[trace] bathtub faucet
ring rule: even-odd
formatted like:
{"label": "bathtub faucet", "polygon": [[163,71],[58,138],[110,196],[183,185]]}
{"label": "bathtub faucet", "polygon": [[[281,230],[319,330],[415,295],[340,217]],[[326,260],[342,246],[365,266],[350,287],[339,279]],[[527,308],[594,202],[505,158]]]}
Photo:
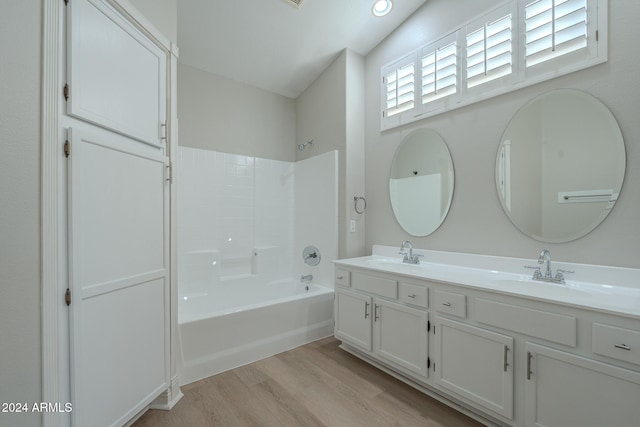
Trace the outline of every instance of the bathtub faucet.
{"label": "bathtub faucet", "polygon": [[302,275],[300,280],[301,280],[302,283],[307,283],[312,281],[313,279],[313,275],[311,274],[307,275]]}

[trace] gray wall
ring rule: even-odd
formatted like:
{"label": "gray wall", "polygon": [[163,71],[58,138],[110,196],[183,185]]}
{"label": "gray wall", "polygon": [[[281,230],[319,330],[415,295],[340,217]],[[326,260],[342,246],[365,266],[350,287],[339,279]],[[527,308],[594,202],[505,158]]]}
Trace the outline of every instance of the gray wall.
{"label": "gray wall", "polygon": [[197,69],[183,64],[178,64],[178,95],[179,141],[180,145],[242,155],[285,161],[295,161],[295,103],[293,99],[282,96]]}
{"label": "gray wall", "polygon": [[[365,69],[365,58],[347,49],[346,74],[346,138],[345,157],[346,161],[345,170],[345,204],[344,211],[346,215],[346,221],[354,220],[356,224],[356,232],[352,233],[346,223],[345,236],[341,235],[341,240],[345,240],[345,254],[350,257],[361,256],[366,253],[365,240],[365,220],[366,214],[358,214],[355,210],[353,197],[366,196],[364,168],[365,164],[364,153],[365,137],[364,133],[365,95],[364,75]],[[359,202],[359,209],[364,208]]]}
{"label": "gray wall", "polygon": [[[344,50],[337,58],[296,100],[296,145],[313,139],[315,144],[302,151],[296,150],[296,160],[301,160],[334,150],[339,151],[339,258],[359,256],[364,254],[364,218],[354,212],[353,196],[364,196],[364,136],[363,132],[364,112],[364,88],[363,84],[364,68],[364,58],[353,52]],[[356,233],[349,232],[349,223],[352,219],[356,221]]]}
{"label": "gray wall", "polygon": [[160,32],[172,42],[177,42],[177,0],[129,0]]}
{"label": "gray wall", "polygon": [[[31,404],[41,401],[41,321],[40,298],[40,98],[41,42],[41,13],[42,5],[40,0],[4,1],[0,19],[0,106],[0,145],[3,151],[0,157],[0,197],[2,201],[0,214],[0,402],[26,402]],[[0,413],[0,425],[33,426],[41,424],[41,417],[38,413],[20,414]]]}
{"label": "gray wall", "polygon": [[[446,0],[430,0],[366,57],[365,174],[369,206],[366,225],[366,244],[369,252],[372,244],[397,245],[409,237],[396,222],[391,209],[387,187],[388,173],[393,155],[403,136],[417,127],[430,127],[440,133],[450,147],[455,169],[455,194],[449,215],[442,226],[430,236],[411,239],[416,247],[429,249],[532,258],[543,248],[549,248],[554,259],[575,262],[640,267],[640,228],[637,221],[640,208],[640,128],[637,123],[640,83],[637,78],[640,62],[636,54],[637,27],[634,22],[640,14],[640,3],[632,0],[609,1],[609,62],[600,65],[382,133],[380,129],[380,67],[399,57],[404,53],[455,28],[460,24],[499,2],[492,0],[457,0],[456,13],[452,13],[451,2]],[[538,94],[557,88],[572,88],[584,90],[598,98],[612,111],[622,129],[627,151],[627,165],[625,182],[616,206],[604,222],[587,236],[569,243],[551,244],[538,242],[524,235],[511,224],[502,210],[494,183],[495,158],[502,133],[516,110]]]}

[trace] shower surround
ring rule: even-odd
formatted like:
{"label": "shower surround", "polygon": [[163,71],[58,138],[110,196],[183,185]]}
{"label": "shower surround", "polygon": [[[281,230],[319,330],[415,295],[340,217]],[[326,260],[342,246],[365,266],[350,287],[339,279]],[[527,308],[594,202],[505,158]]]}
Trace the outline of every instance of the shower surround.
{"label": "shower surround", "polygon": [[[180,146],[178,176],[178,226],[179,324],[182,355],[181,380],[183,384],[277,353],[333,333],[332,260],[338,258],[337,187],[337,152],[333,151],[295,163],[257,158]],[[318,266],[310,267],[303,262],[302,251],[308,245],[318,246],[322,259]],[[308,293],[304,286],[295,286],[303,274],[315,277]],[[233,322],[233,340],[229,334],[229,321]],[[299,313],[295,319],[291,313]]]}

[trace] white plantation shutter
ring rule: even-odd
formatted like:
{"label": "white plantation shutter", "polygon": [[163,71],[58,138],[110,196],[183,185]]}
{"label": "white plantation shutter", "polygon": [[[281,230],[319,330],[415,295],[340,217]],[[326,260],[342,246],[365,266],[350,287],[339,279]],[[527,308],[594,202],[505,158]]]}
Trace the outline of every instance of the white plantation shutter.
{"label": "white plantation shutter", "polygon": [[430,48],[424,49],[421,59],[421,65],[422,69],[421,78],[421,97],[423,105],[428,103],[457,93],[458,59],[458,54],[457,43],[455,40],[440,47]]}
{"label": "white plantation shutter", "polygon": [[415,62],[410,63],[399,67],[394,67],[392,71],[387,73],[383,78],[383,82],[386,89],[386,117],[391,117],[395,115],[414,108],[415,104]]}
{"label": "white plantation shutter", "polygon": [[587,47],[587,0],[537,0],[527,4],[525,8],[525,52],[526,66],[529,67]]}
{"label": "white plantation shutter", "polygon": [[593,66],[607,61],[608,29],[608,0],[506,0],[439,38],[405,53],[403,57],[381,68],[381,130],[386,130],[432,116]]}
{"label": "white plantation shutter", "polygon": [[[466,77],[467,87],[469,88],[512,74],[512,62],[513,39],[512,22],[512,13],[508,14],[492,22],[484,24],[480,27],[466,35]],[[476,28],[477,24],[470,28]]]}

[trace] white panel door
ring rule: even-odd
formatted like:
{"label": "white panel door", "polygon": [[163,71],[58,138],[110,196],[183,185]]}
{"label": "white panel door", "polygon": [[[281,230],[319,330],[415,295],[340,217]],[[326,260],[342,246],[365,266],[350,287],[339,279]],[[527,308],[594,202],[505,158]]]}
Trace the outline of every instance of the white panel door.
{"label": "white panel door", "polygon": [[165,178],[167,160],[156,150],[139,150],[145,147],[119,135],[103,131],[93,134],[70,128],[71,154],[69,158],[69,250],[71,303],[70,307],[72,423],[76,426],[120,426],[142,409],[168,387],[169,322],[168,259],[168,183]]}
{"label": "white panel door", "polygon": [[527,426],[548,427],[623,427],[640,425],[640,373],[531,343],[526,342],[527,358],[527,379],[525,389],[525,414]]}
{"label": "white panel door", "polygon": [[68,6],[68,50],[67,55],[68,81],[70,97],[67,103],[68,114],[155,146],[164,146],[166,105],[166,57],[162,51],[111,7],[105,0],[72,0]]}
{"label": "white panel door", "polygon": [[341,289],[337,289],[335,296],[335,312],[336,316],[335,327],[335,335],[337,338],[368,351],[372,351],[372,297]]}
{"label": "white panel door", "polygon": [[513,415],[513,339],[514,338],[440,317],[436,317],[435,335],[437,344],[436,356],[435,376],[437,385],[454,392],[481,406],[507,418],[511,419]]}
{"label": "white panel door", "polygon": [[374,350],[377,355],[393,363],[420,375],[427,377],[427,353],[428,347],[427,312],[394,303],[376,299],[374,303]]}

